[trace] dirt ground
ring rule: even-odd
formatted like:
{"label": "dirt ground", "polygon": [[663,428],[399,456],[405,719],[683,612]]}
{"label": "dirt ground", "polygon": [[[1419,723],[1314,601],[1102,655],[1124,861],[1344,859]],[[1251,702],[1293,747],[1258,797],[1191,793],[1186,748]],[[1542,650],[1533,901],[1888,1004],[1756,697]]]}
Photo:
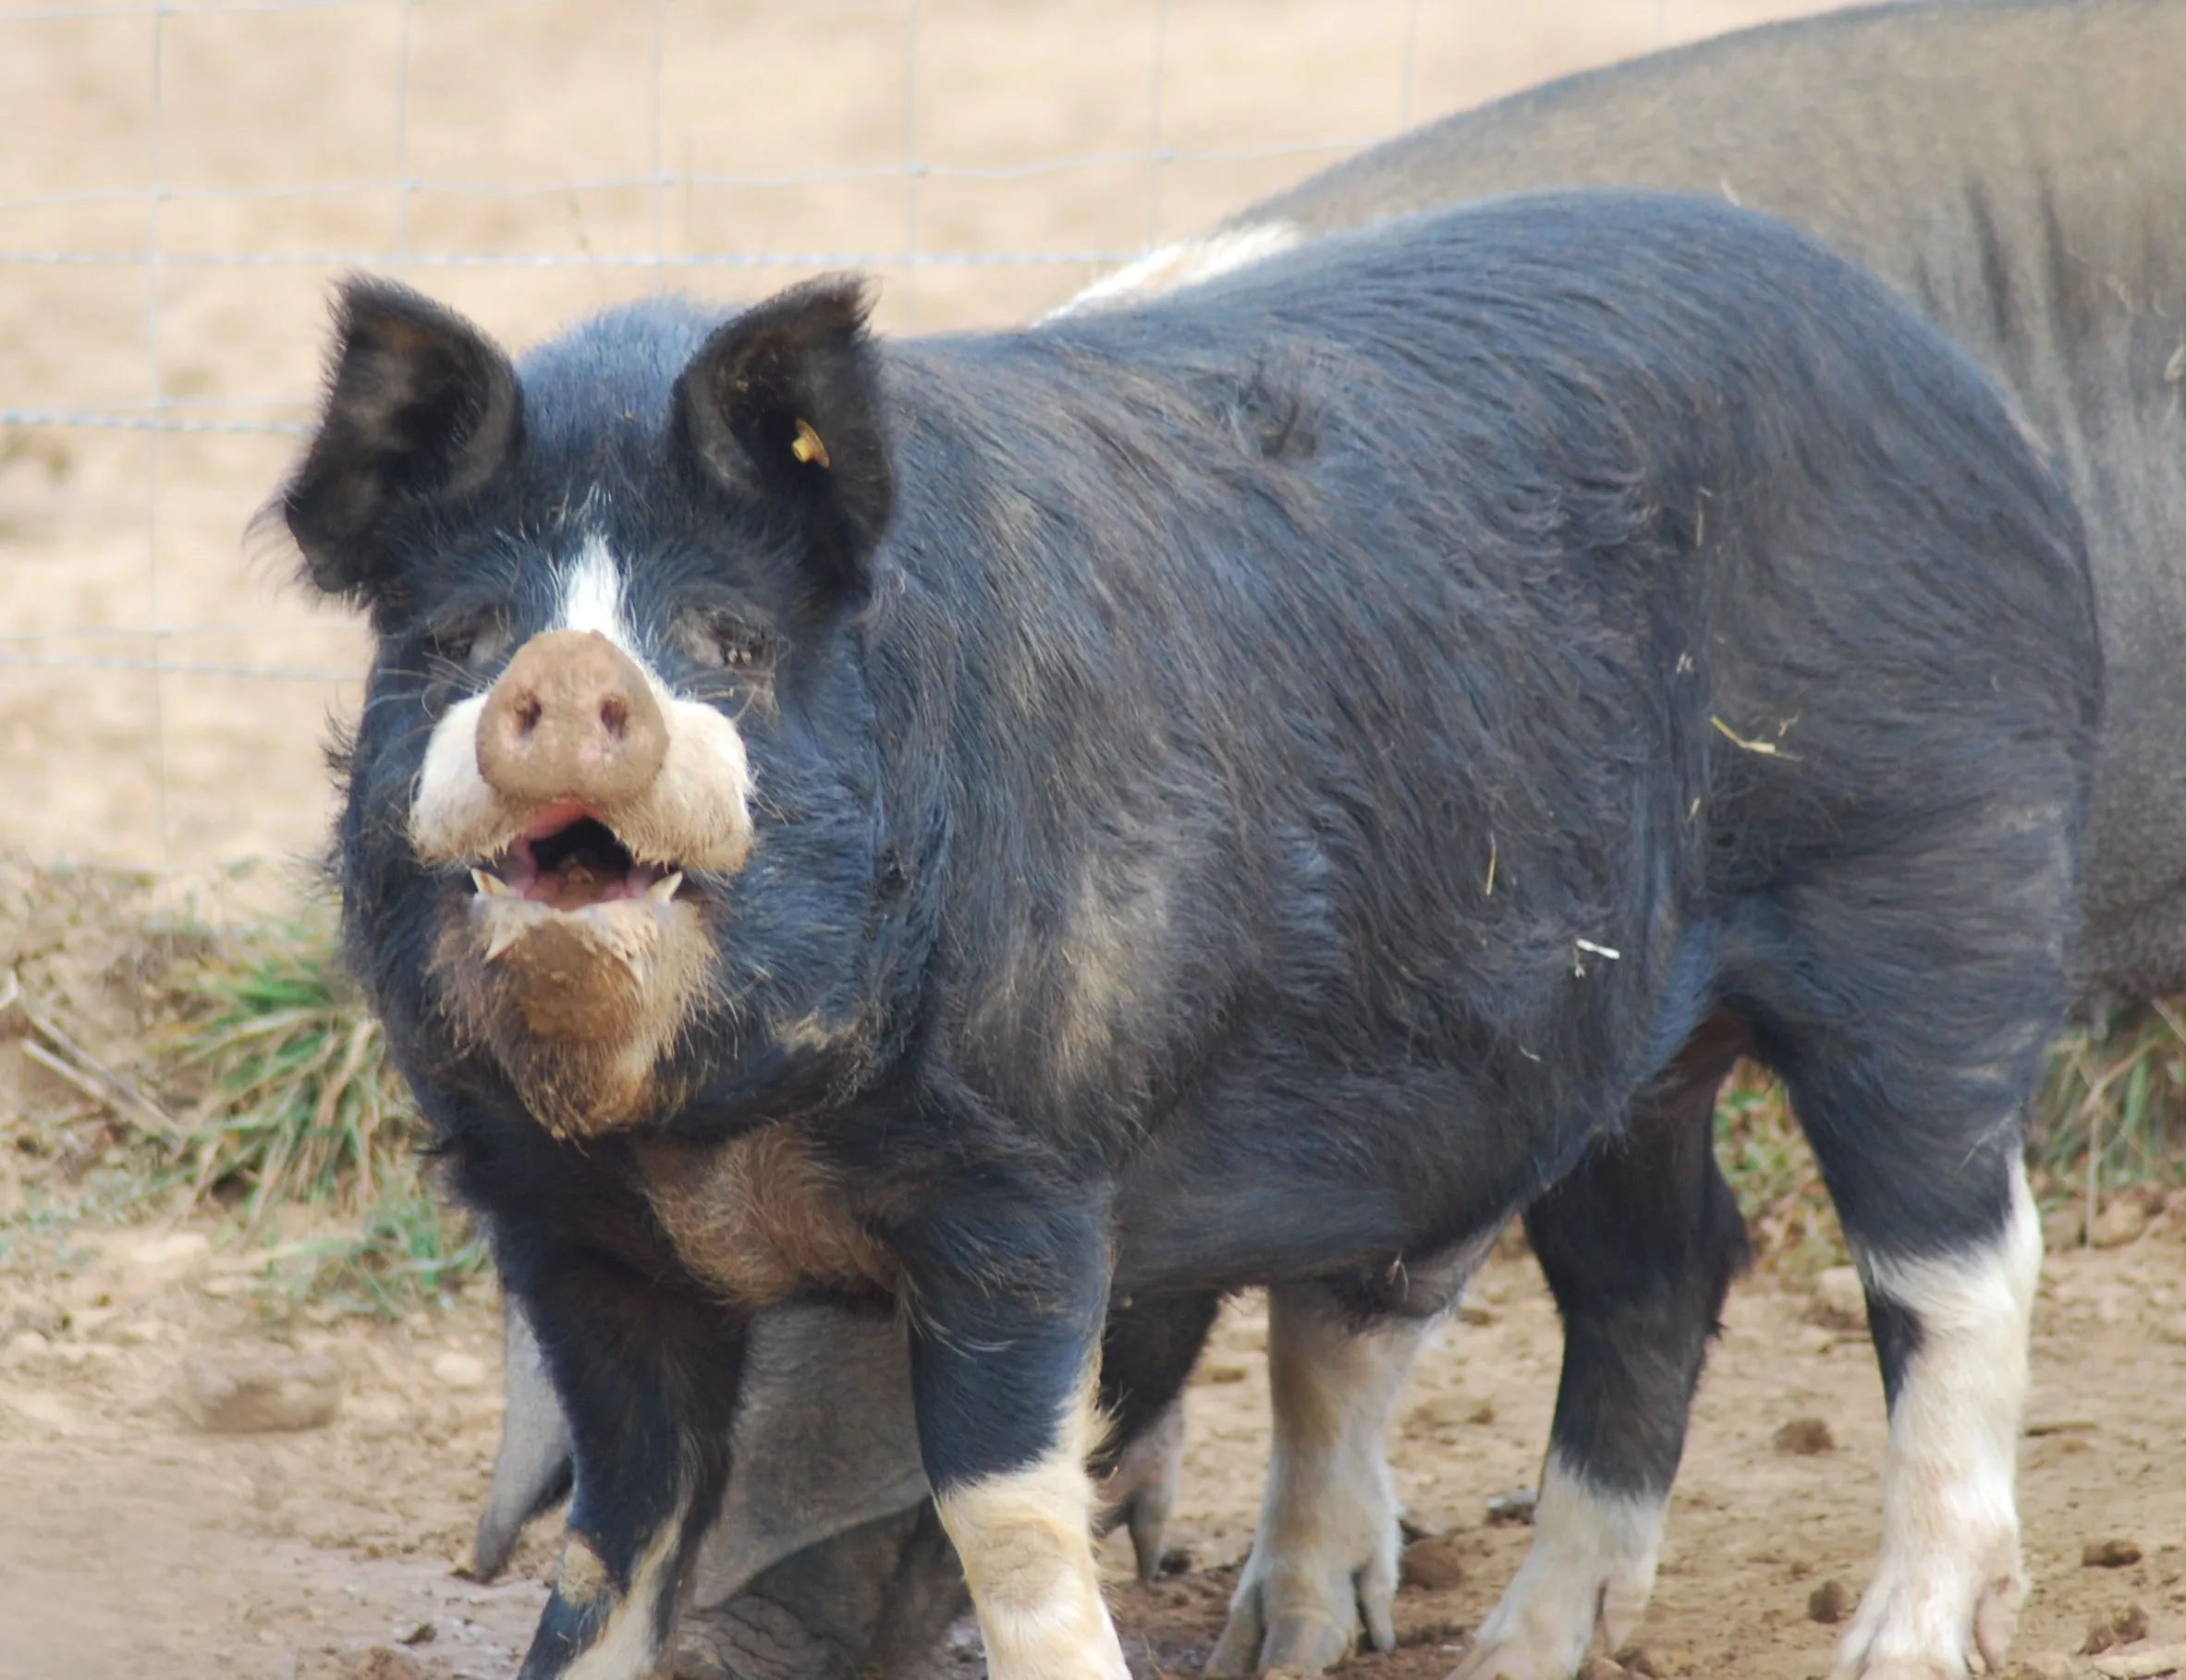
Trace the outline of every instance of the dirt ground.
{"label": "dirt ground", "polygon": [[[404,273],[520,346],[576,313],[667,285],[726,300],[750,298],[824,262],[877,271],[889,330],[1008,324],[1060,301],[1114,259],[1203,225],[1414,120],[1571,70],[1813,6],[1789,0],[668,0],[603,6],[592,0],[170,0],[159,7],[84,3],[0,8],[0,108],[17,142],[0,146],[0,408],[92,410],[126,421],[156,398],[190,426],[298,426],[309,414],[331,279],[352,264]],[[239,539],[297,445],[289,434],[0,427],[0,847],[48,858],[180,865],[312,848],[325,829],[324,720],[354,712],[365,650],[351,620],[303,600],[280,553]]]}
{"label": "dirt ground", "polygon": [[[0,1670],[6,1680],[265,1680],[371,1674],[373,1648],[401,1648],[434,1680],[511,1674],[543,1598],[552,1533],[527,1541],[515,1580],[485,1588],[460,1574],[494,1442],[498,1406],[497,1320],[486,1290],[398,1325],[291,1323],[284,1345],[334,1362],[345,1393],[332,1424],[292,1433],[221,1437],[190,1429],[176,1401],[188,1352],[269,1346],[231,1263],[192,1243],[189,1229],[115,1232],[75,1244],[66,1273],[0,1276]],[[1885,1429],[1878,1383],[1863,1335],[1811,1322],[1807,1292],[1764,1277],[1740,1286],[1701,1397],[1655,1601],[1640,1634],[1648,1674],[1788,1680],[1826,1673],[1837,1630],[1809,1618],[1809,1597],[1832,1579],[1857,1593],[1875,1549]],[[2076,1650],[2091,1625],[2140,1606],[2155,1644],[2186,1638],[2186,1491],[2175,1470],[2181,1392],[2186,1392],[2186,1239],[2162,1230],[2122,1250],[2055,1254],[2045,1270],[2021,1490],[2033,1587],[2018,1649],[2026,1655]],[[1399,1650],[1358,1662],[1360,1680],[1423,1680],[1445,1673],[1522,1554],[1528,1530],[1488,1523],[1488,1499],[1533,1482],[1555,1384],[1559,1335],[1531,1261],[1504,1257],[1486,1269],[1463,1319],[1447,1329],[1400,1406],[1394,1456],[1411,1523],[1448,1539],[1462,1578],[1447,1590],[1405,1589],[1398,1601]],[[1141,1673],[1193,1674],[1213,1640],[1256,1509],[1266,1445],[1264,1321],[1250,1302],[1226,1321],[1189,1394],[1191,1438],[1184,1506],[1169,1539],[1191,1553],[1193,1570],[1145,1589],[1126,1582],[1128,1549],[1111,1541],[1112,1600]],[[1819,1418],[1834,1449],[1794,1456],[1774,1444],[1784,1424]],[[2113,1568],[2084,1565],[2084,1548],[2124,1540],[2139,1561]],[[961,1677],[981,1672],[969,1633],[941,1668]]]}

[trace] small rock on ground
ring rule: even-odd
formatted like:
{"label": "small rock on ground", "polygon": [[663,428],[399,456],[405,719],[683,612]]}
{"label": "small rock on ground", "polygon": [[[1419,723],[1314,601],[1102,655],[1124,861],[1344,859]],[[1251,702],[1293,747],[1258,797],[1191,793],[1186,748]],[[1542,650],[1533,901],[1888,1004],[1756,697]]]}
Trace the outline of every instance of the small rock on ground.
{"label": "small rock on ground", "polygon": [[2111,1538],[2099,1540],[2090,1540],[2082,1546],[2082,1565],[2089,1567],[2125,1567],[2140,1562],[2143,1555],[2141,1547],[2132,1540],[2121,1538]]}
{"label": "small rock on ground", "polygon": [[1841,1582],[1830,1577],[1821,1583],[1809,1596],[1808,1615],[1811,1620],[1822,1625],[1834,1625],[1840,1622],[1854,1603],[1854,1597]]}
{"label": "small rock on ground", "polygon": [[2061,1204],[2043,1217],[2042,1228],[2046,1250],[2053,1253],[2080,1247],[2085,1236],[2084,1204],[2075,1199]]}
{"label": "small rock on ground", "polygon": [[482,1388],[487,1382],[489,1372],[484,1361],[471,1355],[452,1351],[440,1355],[432,1365],[433,1375],[446,1387],[460,1393]]}
{"label": "small rock on ground", "polygon": [[1789,1420],[1776,1431],[1773,1440],[1776,1452],[1787,1455],[1814,1455],[1833,1451],[1836,1445],[1831,1430],[1824,1419],[1809,1417]]}
{"label": "small rock on ground", "polygon": [[1522,1489],[1491,1497],[1487,1503],[1487,1520],[1494,1525],[1530,1525],[1533,1522],[1538,1500],[1538,1491],[1533,1489]]}
{"label": "small rock on ground", "polygon": [[342,1398],[339,1373],[333,1362],[321,1356],[299,1356],[280,1346],[233,1346],[194,1349],[183,1360],[180,1402],[185,1414],[197,1428],[210,1432],[244,1433],[293,1430],[324,1426],[334,1418]]}
{"label": "small rock on ground", "polygon": [[1403,1586],[1429,1591],[1446,1590],[1459,1586],[1465,1578],[1465,1568],[1456,1541],[1449,1536],[1430,1536],[1408,1544],[1401,1553],[1400,1581]]}
{"label": "small rock on ground", "polygon": [[123,1260],[134,1284],[154,1286],[191,1275],[210,1263],[212,1245],[202,1233],[177,1232],[137,1243],[124,1253]]}

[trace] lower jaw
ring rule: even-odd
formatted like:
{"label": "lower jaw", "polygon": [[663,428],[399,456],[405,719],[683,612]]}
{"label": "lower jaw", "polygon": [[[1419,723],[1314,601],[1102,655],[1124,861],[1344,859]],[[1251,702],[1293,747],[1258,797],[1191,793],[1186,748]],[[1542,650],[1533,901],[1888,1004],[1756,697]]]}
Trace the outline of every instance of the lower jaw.
{"label": "lower jaw", "polygon": [[456,902],[443,928],[433,967],[468,1036],[491,1053],[537,1120],[558,1137],[596,1136],[638,1126],[659,1110],[658,1070],[694,1016],[712,962],[705,929],[692,906],[658,894],[595,901],[567,910],[525,896],[480,893]]}

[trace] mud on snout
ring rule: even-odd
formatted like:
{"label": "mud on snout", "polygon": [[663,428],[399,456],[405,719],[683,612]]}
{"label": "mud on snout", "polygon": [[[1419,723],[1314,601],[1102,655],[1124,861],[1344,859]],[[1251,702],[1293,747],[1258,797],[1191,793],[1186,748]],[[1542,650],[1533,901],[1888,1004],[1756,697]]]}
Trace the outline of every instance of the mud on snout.
{"label": "mud on snout", "polygon": [[582,1136],[630,1126],[653,1110],[655,1071],[703,996],[713,956],[703,918],[687,892],[685,871],[731,872],[743,866],[752,845],[748,761],[736,724],[708,705],[678,698],[615,639],[596,630],[556,629],[528,639],[487,692],[453,706],[434,729],[409,815],[409,834],[421,863],[450,870],[451,892],[433,962],[459,1028],[497,1059],[536,1116],[559,1137]]}

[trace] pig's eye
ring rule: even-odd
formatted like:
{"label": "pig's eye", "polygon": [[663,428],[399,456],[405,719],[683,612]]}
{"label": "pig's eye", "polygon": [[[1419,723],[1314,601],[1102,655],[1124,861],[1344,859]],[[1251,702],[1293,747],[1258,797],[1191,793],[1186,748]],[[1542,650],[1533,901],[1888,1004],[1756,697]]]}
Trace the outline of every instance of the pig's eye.
{"label": "pig's eye", "polygon": [[731,614],[721,612],[700,612],[686,615],[678,622],[673,638],[678,650],[702,669],[739,674],[755,671],[769,663],[773,648],[767,634]]}
{"label": "pig's eye", "polygon": [[507,626],[495,615],[482,615],[453,622],[434,629],[432,638],[433,651],[438,659],[471,674],[482,674],[495,665],[508,651],[511,639]]}

